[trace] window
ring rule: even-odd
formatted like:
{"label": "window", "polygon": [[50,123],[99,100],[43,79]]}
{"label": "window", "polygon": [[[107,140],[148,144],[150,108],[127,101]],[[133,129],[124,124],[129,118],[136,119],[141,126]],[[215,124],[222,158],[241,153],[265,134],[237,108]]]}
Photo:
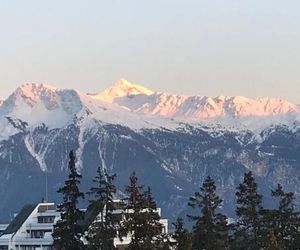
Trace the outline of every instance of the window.
{"label": "window", "polygon": [[55,210],[55,206],[53,205],[40,205],[38,208],[38,212],[44,212],[48,210]]}
{"label": "window", "polygon": [[120,201],[116,202],[116,200],[113,204],[115,209],[123,209],[124,207],[124,203]]}
{"label": "window", "polygon": [[38,250],[36,249],[41,250],[41,249],[44,250],[50,250],[55,249],[51,246],[47,246],[47,245],[42,246],[42,249],[40,245],[21,245],[18,247],[17,245],[17,249],[24,250]]}
{"label": "window", "polygon": [[35,250],[41,246],[29,245],[20,245],[20,249],[23,250]]}
{"label": "window", "polygon": [[51,246],[43,246],[43,248],[41,249],[46,250],[51,250],[55,249]]}
{"label": "window", "polygon": [[122,221],[122,214],[112,214],[112,221],[113,223],[117,223],[121,221]]}
{"label": "window", "polygon": [[55,218],[55,216],[38,216],[38,223],[53,223]]}
{"label": "window", "polygon": [[46,232],[53,232],[50,230],[30,230],[32,231],[27,230],[27,233],[30,234],[31,239],[32,238],[44,238],[45,231]]}

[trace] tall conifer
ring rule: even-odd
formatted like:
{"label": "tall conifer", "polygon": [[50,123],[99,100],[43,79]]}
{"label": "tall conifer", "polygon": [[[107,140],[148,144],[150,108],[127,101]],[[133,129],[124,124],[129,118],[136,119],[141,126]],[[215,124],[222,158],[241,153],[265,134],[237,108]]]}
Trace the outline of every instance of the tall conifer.
{"label": "tall conifer", "polygon": [[113,182],[115,175],[109,175],[105,169],[98,167],[97,170],[97,174],[93,181],[94,185],[87,194],[92,195],[94,199],[90,200],[89,210],[92,210],[92,214],[97,215],[94,217],[93,215],[93,220],[88,229],[88,233],[87,237],[89,244],[89,249],[95,249],[110,250],[115,249],[114,244],[114,239],[116,236],[116,221],[113,220],[113,215],[112,213],[115,207],[113,199],[116,192],[116,188]]}
{"label": "tall conifer", "polygon": [[69,155],[69,175],[63,187],[59,188],[58,193],[61,193],[63,196],[63,203],[58,206],[58,209],[61,213],[61,218],[54,227],[53,237],[55,249],[62,250],[80,250],[85,248],[81,239],[83,232],[82,228],[78,222],[84,217],[84,213],[76,207],[79,199],[84,199],[84,194],[80,191],[78,186],[82,177],[76,170],[75,161],[75,156],[72,150]]}
{"label": "tall conifer", "polygon": [[[264,210],[264,222],[268,233],[271,229],[278,243],[282,249],[295,249],[296,243],[298,246],[299,230],[300,226],[299,221],[299,213],[294,210],[294,200],[295,198],[293,192],[284,192],[283,187],[279,183],[276,189],[272,191],[272,195],[277,201],[277,208],[273,209],[268,209]],[[299,246],[296,247],[299,248]]]}
{"label": "tall conifer", "polygon": [[159,221],[160,217],[156,209],[157,209],[156,204],[152,196],[151,189],[145,191],[143,187],[138,184],[138,179],[134,172],[130,177],[130,184],[126,187],[125,192],[128,196],[126,200],[125,211],[124,209],[125,218],[121,225],[120,231],[122,235],[126,236],[126,235],[130,234],[132,238],[130,243],[128,247],[129,250],[145,250],[158,249],[160,244],[160,238],[162,231],[162,226]]}
{"label": "tall conifer", "polygon": [[202,249],[211,250],[221,250],[228,249],[228,231],[227,220],[226,216],[222,214],[217,212],[218,207],[221,205],[222,201],[216,194],[216,187],[214,181],[209,175],[200,188],[200,192],[195,192],[194,196],[190,198],[188,205],[193,208],[197,208],[200,209],[200,215],[188,215],[189,218],[195,222],[193,229],[193,233],[192,248],[202,250]]}
{"label": "tall conifer", "polygon": [[191,248],[191,236],[187,229],[184,228],[184,223],[182,218],[180,217],[179,217],[173,225],[175,228],[173,235],[172,233],[172,238],[176,241],[171,245],[174,245],[174,248],[177,250],[190,250]]}
{"label": "tall conifer", "polygon": [[261,211],[262,213],[262,196],[258,193],[257,189],[257,185],[251,171],[244,174],[244,178],[242,183],[237,187],[236,198],[237,196],[237,204],[236,213],[238,217],[235,238],[237,245],[237,249],[251,249],[256,250],[261,248],[262,226]]}

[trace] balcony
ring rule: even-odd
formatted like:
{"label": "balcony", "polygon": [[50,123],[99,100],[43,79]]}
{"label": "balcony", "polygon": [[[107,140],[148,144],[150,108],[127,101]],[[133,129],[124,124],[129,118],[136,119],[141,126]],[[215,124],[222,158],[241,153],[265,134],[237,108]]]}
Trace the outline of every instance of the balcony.
{"label": "balcony", "polygon": [[53,223],[41,223],[34,222],[26,224],[26,230],[52,230],[53,228]]}
{"label": "balcony", "polygon": [[51,236],[51,238],[34,238],[24,237],[26,238],[20,237],[15,237],[14,240],[14,244],[17,245],[51,245],[53,244],[53,240]]}

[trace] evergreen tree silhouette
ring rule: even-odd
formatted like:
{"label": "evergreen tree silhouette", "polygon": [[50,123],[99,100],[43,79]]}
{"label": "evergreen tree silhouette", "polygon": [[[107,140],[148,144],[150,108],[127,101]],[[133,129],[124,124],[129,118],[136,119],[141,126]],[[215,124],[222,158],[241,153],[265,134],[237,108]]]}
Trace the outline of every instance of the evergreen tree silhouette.
{"label": "evergreen tree silhouette", "polygon": [[159,221],[160,217],[156,210],[157,208],[151,192],[151,189],[149,188],[145,191],[143,186],[138,185],[138,179],[134,172],[130,177],[130,184],[126,186],[125,193],[129,196],[125,201],[126,205],[124,210],[125,218],[120,227],[120,231],[121,235],[125,236],[129,234],[131,235],[132,239],[127,249],[132,250],[144,250],[159,249],[161,242],[162,226]]}
{"label": "evergreen tree silhouette", "polygon": [[236,198],[237,196],[237,202],[236,213],[238,217],[237,220],[237,225],[236,229],[235,238],[237,245],[237,249],[251,249],[256,250],[261,248],[262,232],[262,220],[261,216],[262,210],[262,196],[258,193],[257,189],[257,185],[251,171],[244,174],[244,178],[242,183],[237,187]]}
{"label": "evergreen tree silhouette", "polygon": [[191,220],[195,222],[193,228],[193,232],[192,249],[196,249],[203,250],[201,249],[212,250],[221,250],[228,249],[228,231],[227,220],[226,216],[222,214],[217,212],[217,208],[221,205],[222,201],[216,194],[216,187],[214,182],[212,178],[208,176],[200,188],[200,192],[195,192],[194,196],[190,198],[188,205],[192,208],[196,208],[200,209],[200,215],[187,215]]}
{"label": "evergreen tree silhouette", "polygon": [[113,182],[116,175],[109,175],[105,169],[98,167],[96,177],[93,179],[94,187],[90,188],[89,195],[93,196],[94,199],[90,200],[89,210],[92,210],[92,213],[97,216],[92,216],[93,220],[88,229],[87,237],[89,244],[89,249],[95,249],[110,250],[115,249],[114,244],[114,239],[117,235],[116,230],[116,222],[113,218],[113,213],[112,213],[115,208],[113,199],[116,192],[116,188]]}
{"label": "evergreen tree silhouette", "polygon": [[192,249],[191,242],[191,236],[188,230],[184,228],[184,223],[182,218],[180,217],[178,217],[175,223],[172,223],[175,228],[173,235],[172,233],[172,238],[176,241],[171,245],[174,245],[174,248],[177,250],[188,250]]}
{"label": "evergreen tree silhouette", "polygon": [[80,199],[84,199],[84,193],[80,192],[78,185],[80,184],[80,179],[83,177],[77,172],[75,164],[75,156],[72,150],[69,155],[69,174],[64,186],[58,189],[58,193],[61,193],[63,196],[63,203],[58,206],[58,209],[61,213],[61,218],[54,227],[53,237],[55,249],[62,250],[79,250],[84,249],[84,245],[81,239],[83,232],[82,228],[78,222],[83,219],[85,213],[77,208],[77,204]]}

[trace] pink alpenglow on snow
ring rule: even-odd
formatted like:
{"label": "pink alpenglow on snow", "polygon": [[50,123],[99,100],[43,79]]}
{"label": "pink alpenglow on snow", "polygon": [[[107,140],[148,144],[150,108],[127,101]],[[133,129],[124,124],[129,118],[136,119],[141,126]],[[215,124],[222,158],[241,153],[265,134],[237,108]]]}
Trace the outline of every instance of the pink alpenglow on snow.
{"label": "pink alpenglow on snow", "polygon": [[0,130],[6,124],[5,117],[10,117],[27,123],[31,125],[44,124],[51,128],[64,126],[75,117],[83,117],[87,124],[98,120],[105,123],[122,124],[137,129],[147,127],[160,127],[177,128],[182,123],[217,123],[226,126],[245,126],[249,129],[260,129],[271,124],[281,123],[290,124],[299,119],[299,106],[290,102],[276,98],[263,98],[253,99],[240,96],[226,96],[208,97],[199,95],[193,96],[177,95],[153,91],[139,85],[131,83],[125,79],[121,79],[103,91],[96,94],[86,94],[70,89],[61,90],[55,87],[43,84],[29,83],[21,86],[5,100],[0,105]]}

